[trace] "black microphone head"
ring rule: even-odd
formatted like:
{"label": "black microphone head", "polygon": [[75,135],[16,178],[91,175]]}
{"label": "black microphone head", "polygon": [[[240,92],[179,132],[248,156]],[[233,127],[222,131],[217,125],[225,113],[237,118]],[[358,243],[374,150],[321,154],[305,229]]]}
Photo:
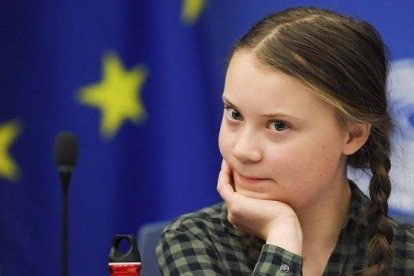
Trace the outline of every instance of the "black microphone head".
{"label": "black microphone head", "polygon": [[59,172],[71,172],[76,164],[77,158],[77,140],[75,135],[70,132],[64,131],[59,133],[56,137],[55,141],[54,150],[55,159]]}

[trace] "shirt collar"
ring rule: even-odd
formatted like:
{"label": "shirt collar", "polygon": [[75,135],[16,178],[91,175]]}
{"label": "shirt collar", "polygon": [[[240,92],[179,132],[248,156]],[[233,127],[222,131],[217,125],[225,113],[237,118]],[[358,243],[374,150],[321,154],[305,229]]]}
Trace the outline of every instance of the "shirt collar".
{"label": "shirt collar", "polygon": [[346,217],[343,224],[342,229],[346,228],[351,222],[357,225],[366,226],[368,225],[365,211],[369,204],[370,200],[358,187],[353,181],[349,180],[351,191],[351,197],[350,206]]}

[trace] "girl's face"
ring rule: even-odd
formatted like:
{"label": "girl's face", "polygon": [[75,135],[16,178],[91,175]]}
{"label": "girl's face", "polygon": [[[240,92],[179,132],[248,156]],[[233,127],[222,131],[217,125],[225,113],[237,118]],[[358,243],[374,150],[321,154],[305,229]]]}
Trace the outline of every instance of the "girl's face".
{"label": "girl's face", "polygon": [[330,194],[330,190],[346,185],[346,154],[349,135],[347,130],[339,125],[333,108],[315,96],[311,89],[305,86],[299,81],[279,71],[268,69],[261,65],[250,51],[239,51],[233,56],[227,72],[223,97],[225,108],[220,129],[219,144],[221,154],[233,170],[233,178],[236,191],[249,197],[281,201],[286,203],[295,209],[303,207]]}

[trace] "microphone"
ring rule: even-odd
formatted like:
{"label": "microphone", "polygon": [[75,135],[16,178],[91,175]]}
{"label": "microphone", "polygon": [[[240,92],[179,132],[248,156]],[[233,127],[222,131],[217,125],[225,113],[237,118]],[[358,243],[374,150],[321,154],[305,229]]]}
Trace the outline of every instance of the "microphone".
{"label": "microphone", "polygon": [[77,143],[76,136],[70,132],[65,131],[61,132],[56,136],[54,148],[54,153],[57,166],[60,173],[71,173],[73,169],[76,164],[77,154]]}
{"label": "microphone", "polygon": [[69,184],[72,172],[76,164],[78,150],[76,136],[70,132],[65,131],[59,133],[56,137],[54,147],[54,151],[55,159],[57,167],[60,177],[62,189],[62,229],[61,227],[62,235],[62,254],[61,258],[62,266],[62,276],[68,276],[68,194]]}

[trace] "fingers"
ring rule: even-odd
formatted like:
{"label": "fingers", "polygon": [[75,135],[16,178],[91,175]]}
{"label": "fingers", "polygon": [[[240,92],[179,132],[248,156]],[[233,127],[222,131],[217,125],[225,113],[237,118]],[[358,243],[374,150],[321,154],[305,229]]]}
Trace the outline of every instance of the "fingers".
{"label": "fingers", "polygon": [[219,174],[217,186],[217,190],[220,195],[226,202],[230,200],[235,193],[231,183],[231,177],[232,171],[228,164],[227,164],[225,160],[222,160],[221,170]]}
{"label": "fingers", "polygon": [[243,213],[243,205],[249,200],[243,196],[235,191],[233,187],[232,178],[232,170],[225,160],[223,160],[220,173],[219,173],[217,189],[220,195],[226,203],[228,208],[229,221],[233,221],[233,216],[237,216]]}
{"label": "fingers", "polygon": [[232,225],[233,223],[233,227],[238,228],[235,224],[237,220],[233,217],[232,211],[233,207],[237,201],[237,198],[238,194],[234,191],[232,183],[232,171],[230,167],[225,160],[223,160],[221,166],[221,168],[218,179],[217,190],[220,195],[226,203],[228,208],[228,217],[227,215],[228,220]]}
{"label": "fingers", "polygon": [[231,174],[232,172],[230,167],[224,159],[223,158],[221,165],[221,170],[225,172],[230,178],[231,176]]}

